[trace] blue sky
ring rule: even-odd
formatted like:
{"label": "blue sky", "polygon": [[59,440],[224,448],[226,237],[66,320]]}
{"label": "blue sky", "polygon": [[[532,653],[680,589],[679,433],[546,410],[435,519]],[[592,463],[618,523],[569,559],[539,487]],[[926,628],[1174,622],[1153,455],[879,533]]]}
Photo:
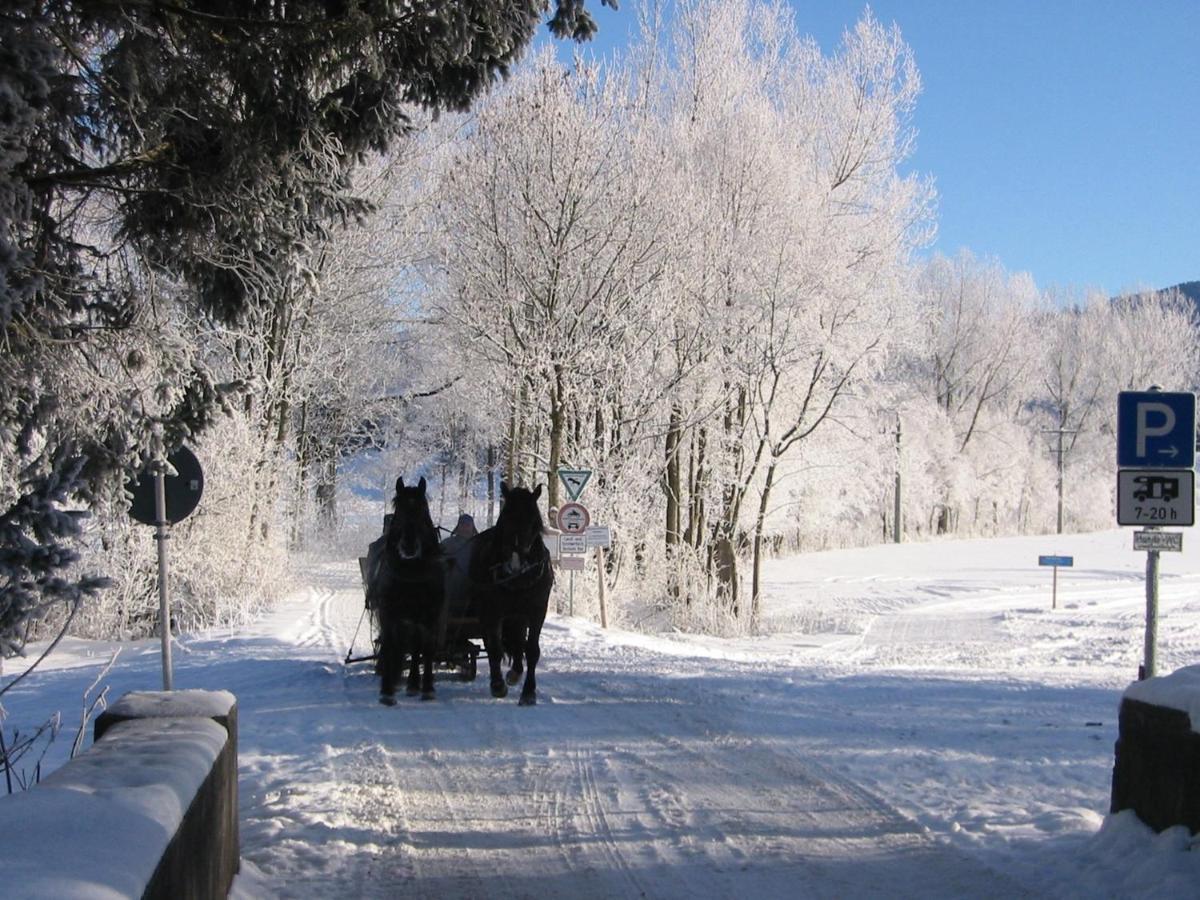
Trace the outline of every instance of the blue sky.
{"label": "blue sky", "polygon": [[[913,121],[920,134],[910,168],[934,176],[939,195],[939,233],[933,249],[951,255],[961,247],[998,260],[1010,271],[1029,271],[1041,287],[1094,287],[1113,293],[1136,287],[1157,288],[1200,278],[1200,0],[875,0],[870,8],[884,24],[896,23],[914,53],[924,86]],[[793,0],[798,26],[830,53],[867,4],[850,0]],[[589,2],[602,30],[594,48],[599,52],[628,42],[638,0],[623,0],[617,13]]]}

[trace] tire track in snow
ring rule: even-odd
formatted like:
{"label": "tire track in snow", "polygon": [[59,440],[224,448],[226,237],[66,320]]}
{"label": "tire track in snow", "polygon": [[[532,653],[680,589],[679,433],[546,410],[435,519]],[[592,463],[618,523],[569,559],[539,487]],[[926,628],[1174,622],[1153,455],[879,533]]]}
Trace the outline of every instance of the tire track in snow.
{"label": "tire track in snow", "polygon": [[610,870],[619,873],[620,879],[626,883],[629,896],[643,896],[647,894],[636,875],[634,868],[625,858],[616,841],[616,835],[605,809],[605,801],[596,779],[591,753],[575,745],[571,753],[581,789],[581,807],[587,828],[584,832],[596,840],[600,849],[607,858]]}
{"label": "tire track in snow", "polygon": [[[485,677],[471,684],[442,679],[433,703],[404,699],[392,710],[375,703],[376,682],[365,665],[346,668],[322,693],[297,698],[294,730],[316,730],[326,745],[318,763],[286,758],[296,745],[292,737],[273,750],[269,735],[259,735],[258,758],[277,757],[275,781],[289,788],[274,805],[252,806],[246,856],[279,881],[283,896],[498,898],[543,896],[689,898],[919,896],[1001,896],[1021,896],[1018,888],[935,839],[879,798],[836,773],[821,757],[831,751],[796,725],[774,722],[771,702],[746,697],[762,679],[779,679],[781,670],[766,663],[715,663],[614,645],[605,635],[569,632],[551,622],[543,642],[542,704],[528,710],[488,697]],[[299,633],[326,649],[363,600],[352,591],[327,584],[305,615]]]}

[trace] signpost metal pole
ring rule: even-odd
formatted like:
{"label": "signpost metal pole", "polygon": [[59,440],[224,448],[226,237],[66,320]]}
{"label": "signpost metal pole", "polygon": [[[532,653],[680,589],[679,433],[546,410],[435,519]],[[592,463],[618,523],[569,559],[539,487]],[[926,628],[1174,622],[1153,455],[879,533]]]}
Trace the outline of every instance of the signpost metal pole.
{"label": "signpost metal pole", "polygon": [[1180,550],[1183,543],[1157,534],[1159,524],[1187,527],[1193,525],[1195,514],[1194,490],[1196,397],[1192,392],[1164,392],[1155,384],[1143,392],[1124,391],[1118,394],[1117,425],[1117,512],[1119,525],[1147,525],[1145,536],[1135,533],[1134,547],[1147,552],[1146,571],[1146,616],[1144,658],[1138,678],[1150,678],[1155,676],[1159,562],[1159,549]]}
{"label": "signpost metal pole", "polygon": [[574,607],[573,603],[574,597],[574,590],[575,572],[572,570],[569,577],[569,609],[568,613],[570,616],[574,616]]}
{"label": "signpost metal pole", "polygon": [[[191,451],[181,445],[164,460],[160,444],[156,456],[138,475],[126,482],[130,498],[129,514],[135,521],[154,527],[158,553],[159,622],[161,642],[164,690],[172,691],[171,628],[167,556],[168,526],[185,518],[195,510],[203,493],[203,473],[199,462]],[[168,466],[174,471],[168,479]]]}
{"label": "signpost metal pole", "polygon": [[1057,589],[1057,576],[1058,566],[1053,566],[1052,587],[1052,610],[1056,609]]}
{"label": "signpost metal pole", "polygon": [[168,586],[167,555],[167,543],[168,538],[165,487],[165,461],[160,459],[155,463],[154,474],[155,515],[156,519],[155,531],[158,553],[159,623],[161,636],[163,680],[163,689],[167,691],[173,690],[173,681],[170,634],[170,610]]}
{"label": "signpost metal pole", "polygon": [[1146,566],[1146,619],[1143,668],[1140,674],[1141,678],[1150,678],[1155,676],[1156,652],[1156,636],[1158,601],[1159,561],[1159,550],[1148,550]]}

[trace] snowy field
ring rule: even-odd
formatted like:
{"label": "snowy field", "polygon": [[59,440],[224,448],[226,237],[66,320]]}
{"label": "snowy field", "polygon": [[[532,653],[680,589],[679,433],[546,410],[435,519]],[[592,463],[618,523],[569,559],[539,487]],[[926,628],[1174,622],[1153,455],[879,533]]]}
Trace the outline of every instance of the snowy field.
{"label": "snowy field", "polygon": [[[239,699],[243,871],[235,887],[239,897],[648,898],[867,897],[1200,897],[1200,859],[1183,828],[1155,836],[1128,814],[1107,817],[1119,699],[1142,659],[1145,554],[1132,552],[1130,531],[1088,535],[948,542],[808,554],[768,564],[763,636],[735,640],[603,631],[594,623],[552,615],[544,634],[537,708],[490,698],[485,682],[439,681],[437,701],[381,707],[369,665],[342,665],[363,606],[355,560],[314,563],[298,574],[304,587],[252,630],[187,636],[176,646],[176,687],[231,690]],[[85,689],[109,657],[109,647],[72,641],[3,700],[11,728],[61,708],[69,731]],[[1183,554],[1162,553],[1159,672],[1200,662],[1200,541],[1185,533]],[[107,679],[113,695],[161,686],[156,644],[126,646]],[[1057,609],[1051,609],[1050,570],[1037,568],[1038,554],[1073,554],[1076,567],[1060,570]],[[72,738],[66,733],[51,748],[48,765],[61,764]]]}

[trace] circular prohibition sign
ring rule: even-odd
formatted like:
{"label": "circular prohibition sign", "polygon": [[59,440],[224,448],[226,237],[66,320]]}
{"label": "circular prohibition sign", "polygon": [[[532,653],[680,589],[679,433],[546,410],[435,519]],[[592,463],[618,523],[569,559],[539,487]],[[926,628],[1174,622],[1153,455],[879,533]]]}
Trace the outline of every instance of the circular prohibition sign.
{"label": "circular prohibition sign", "polygon": [[578,502],[568,502],[559,507],[557,519],[559,528],[562,532],[570,534],[583,534],[590,523],[590,516],[586,508]]}

